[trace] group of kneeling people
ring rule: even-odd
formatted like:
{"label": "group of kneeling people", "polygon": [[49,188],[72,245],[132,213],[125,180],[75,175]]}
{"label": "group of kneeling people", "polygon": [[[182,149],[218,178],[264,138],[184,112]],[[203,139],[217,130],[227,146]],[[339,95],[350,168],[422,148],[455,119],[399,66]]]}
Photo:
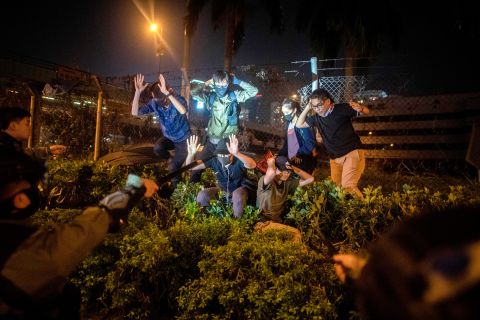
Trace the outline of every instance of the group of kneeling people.
{"label": "group of kneeling people", "polygon": [[[161,159],[168,159],[169,170],[173,171],[191,163],[195,158],[204,162],[193,168],[190,182],[199,182],[202,169],[210,168],[214,171],[218,182],[218,187],[204,189],[197,195],[197,203],[206,207],[222,190],[232,203],[234,216],[240,217],[248,201],[255,197],[246,186],[247,170],[257,167],[255,160],[239,150],[238,138],[234,135],[238,132],[238,103],[244,102],[258,93],[258,88],[224,71],[216,71],[211,79],[191,90],[192,98],[204,103],[209,113],[209,118],[204,146],[200,146],[198,137],[192,134],[188,121],[186,100],[167,86],[163,76],[159,75],[159,81],[151,85],[144,83],[144,77],[140,74],[135,77],[135,94],[132,104],[132,115],[136,116],[156,114],[163,136],[155,142],[154,151]],[[279,223],[285,209],[285,203],[288,195],[294,192],[298,186],[304,186],[314,181],[312,175],[317,163],[317,140],[313,131],[318,132],[330,160],[331,178],[336,184],[355,196],[362,198],[363,196],[357,185],[365,167],[365,159],[360,138],[355,132],[351,120],[352,118],[369,112],[367,107],[352,101],[348,103],[335,103],[329,92],[323,89],[316,89],[309,98],[309,102],[302,111],[299,103],[288,98],[282,102],[281,109],[284,120],[285,143],[276,157],[268,160],[268,166],[264,176],[259,180],[256,195],[256,204],[266,218]],[[148,86],[151,96],[146,104],[140,105],[141,94]],[[174,186],[179,182],[180,176],[172,181]],[[176,150],[172,158],[169,150]]]}

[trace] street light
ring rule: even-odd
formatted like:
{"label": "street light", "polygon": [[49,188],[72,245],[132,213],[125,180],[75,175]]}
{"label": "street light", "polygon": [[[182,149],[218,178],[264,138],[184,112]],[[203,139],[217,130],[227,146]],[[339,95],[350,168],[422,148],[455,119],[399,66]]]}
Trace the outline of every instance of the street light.
{"label": "street light", "polygon": [[150,31],[155,32],[158,30],[158,25],[156,23],[152,23],[150,26]]}
{"label": "street light", "polygon": [[150,31],[154,33],[156,49],[156,55],[158,58],[159,67],[158,71],[160,74],[161,70],[161,58],[164,54],[163,39],[163,28],[158,26],[159,25],[155,23],[151,23],[150,26]]}

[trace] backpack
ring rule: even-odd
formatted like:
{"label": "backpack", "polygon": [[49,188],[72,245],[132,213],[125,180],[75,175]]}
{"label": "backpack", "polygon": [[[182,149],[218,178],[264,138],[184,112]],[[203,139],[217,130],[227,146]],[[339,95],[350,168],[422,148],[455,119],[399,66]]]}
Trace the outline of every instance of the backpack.
{"label": "backpack", "polygon": [[[229,126],[237,126],[238,124],[238,116],[239,112],[238,103],[235,93],[232,89],[231,91],[228,91],[229,99],[230,97],[231,102],[229,106],[226,111],[227,115],[228,123]],[[217,93],[213,92],[208,96],[207,110],[211,110],[214,102],[215,100],[216,94]]]}

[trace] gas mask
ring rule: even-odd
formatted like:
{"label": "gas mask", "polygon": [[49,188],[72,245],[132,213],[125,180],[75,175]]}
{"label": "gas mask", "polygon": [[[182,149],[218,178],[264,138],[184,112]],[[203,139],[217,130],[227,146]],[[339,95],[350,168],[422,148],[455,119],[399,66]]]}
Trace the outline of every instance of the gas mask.
{"label": "gas mask", "polygon": [[[40,194],[38,189],[36,185],[26,189],[21,190],[10,197],[0,202],[0,214],[3,219],[22,220],[27,218],[33,215],[37,211],[40,206]],[[15,207],[13,203],[14,197],[23,192],[29,199],[30,203],[27,207],[20,209]]]}
{"label": "gas mask", "polygon": [[222,165],[224,167],[230,164],[231,162],[230,155],[228,154],[218,154],[217,157],[218,160]]}
{"label": "gas mask", "polygon": [[[47,179],[45,163],[41,160],[26,155],[22,153],[16,153],[0,158],[0,187],[5,190],[3,194],[7,197],[0,201],[0,217],[3,219],[8,219],[21,220],[27,218],[35,213],[40,206],[40,188],[42,188],[42,183],[45,184]],[[23,192],[31,202],[27,207],[20,209],[15,207],[14,202],[14,198]],[[6,194],[7,190],[11,190],[12,194]]]}

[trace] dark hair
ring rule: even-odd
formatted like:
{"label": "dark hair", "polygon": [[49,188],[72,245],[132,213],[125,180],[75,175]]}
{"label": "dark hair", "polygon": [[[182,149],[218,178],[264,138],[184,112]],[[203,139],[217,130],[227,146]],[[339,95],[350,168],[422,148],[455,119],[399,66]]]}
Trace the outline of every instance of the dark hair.
{"label": "dark hair", "polygon": [[[158,81],[153,83],[149,86],[149,89],[150,99],[151,99],[153,93],[153,97],[159,99],[163,99],[166,97],[165,94],[162,93],[160,89],[159,83]],[[167,89],[171,94],[175,94],[174,90],[170,87],[167,84]]]}
{"label": "dark hair", "polygon": [[200,83],[192,82],[190,84],[190,95],[193,96],[198,96],[205,90],[206,90],[204,83]]}
{"label": "dark hair", "polygon": [[214,73],[212,78],[214,82],[220,82],[224,80],[227,80],[228,82],[229,76],[228,72],[221,70],[219,70]]}
{"label": "dark hair", "polygon": [[158,81],[151,84],[149,90],[151,96],[153,95],[154,98],[162,98],[164,96],[160,89],[159,84],[159,82]]}
{"label": "dark hair", "polygon": [[309,98],[310,100],[313,99],[319,99],[322,103],[326,101],[328,99],[330,99],[333,104],[334,101],[331,95],[327,90],[323,89],[315,89],[311,94]]}
{"label": "dark hair", "polygon": [[294,114],[299,115],[301,112],[301,108],[299,103],[289,98],[285,98],[282,102],[280,107],[287,106],[289,110],[293,110],[294,112]]}
{"label": "dark hair", "polygon": [[275,165],[278,170],[283,171],[289,171],[288,167],[287,169],[288,158],[284,156],[277,156],[275,160]]}
{"label": "dark hair", "polygon": [[[443,212],[432,212],[417,216],[400,224],[371,248],[371,256],[358,283],[358,303],[360,311],[371,319],[480,319],[480,279],[468,274],[473,255],[465,248],[480,241],[480,233],[478,229],[478,220],[480,216],[480,208],[467,208],[461,207],[447,210]],[[439,277],[453,282],[457,285],[463,281],[468,283],[459,289],[446,286],[442,292],[447,294],[433,301],[426,300],[426,294],[440,291],[431,280],[432,273]]]}
{"label": "dark hair", "polygon": [[1,108],[0,109],[0,129],[2,130],[6,130],[9,126],[11,122],[15,121],[19,121],[27,117],[31,117],[31,116],[30,112],[26,110],[19,107],[3,107]]}

